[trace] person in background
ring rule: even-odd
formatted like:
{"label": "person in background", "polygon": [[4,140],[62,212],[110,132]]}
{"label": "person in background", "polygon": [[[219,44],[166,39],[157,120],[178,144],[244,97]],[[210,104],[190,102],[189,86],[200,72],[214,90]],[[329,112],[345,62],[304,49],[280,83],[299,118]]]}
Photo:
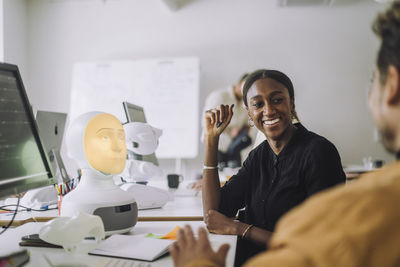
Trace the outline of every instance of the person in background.
{"label": "person in background", "polygon": [[[220,168],[229,167],[235,168],[240,166],[242,162],[242,157],[246,157],[253,141],[256,135],[256,131],[250,129],[248,122],[247,110],[243,106],[243,99],[242,88],[245,80],[248,74],[244,73],[236,84],[226,89],[218,90],[211,92],[208,96],[205,102],[203,115],[205,111],[215,107],[221,104],[234,104],[234,109],[235,115],[230,124],[220,136],[220,140],[218,150],[218,161]],[[202,140],[204,143],[205,125],[204,120],[203,120],[202,127],[203,127]]]}
{"label": "person in background", "polygon": [[[320,191],[344,182],[345,178],[339,154],[334,145],[325,138],[307,130],[301,123],[293,123],[294,118],[298,120],[295,108],[294,89],[291,80],[282,71],[262,69],[249,74],[243,88],[244,103],[250,120],[265,137],[264,142],[251,151],[237,174],[233,175],[221,189],[217,165],[218,148],[220,135],[227,129],[233,116],[233,105],[221,105],[217,108],[206,111],[205,120],[205,141],[206,151],[203,175],[202,193],[204,218],[209,231],[219,234],[228,234],[241,236],[238,245],[237,262],[242,262],[255,254],[264,250],[267,241],[274,231],[276,223],[281,216],[313,194]],[[233,219],[240,209],[244,209],[244,214],[239,216],[239,220]]]}
{"label": "person in background", "polygon": [[[290,212],[280,220],[275,232],[269,242],[269,249],[248,261],[245,267],[262,266],[325,266],[358,266],[362,267],[377,266],[400,266],[400,253],[399,249],[400,239],[400,210],[397,205],[400,201],[400,0],[392,3],[390,8],[378,16],[373,25],[373,31],[382,39],[377,58],[377,67],[369,96],[369,105],[373,120],[382,137],[383,146],[390,152],[396,154],[397,161],[379,170],[362,175],[358,180],[348,185],[337,187],[314,196]],[[199,240],[194,239],[190,226],[178,232],[178,241],[171,246],[170,250],[175,266],[224,266],[228,245],[224,245],[215,253],[211,248],[204,228],[199,230]]]}

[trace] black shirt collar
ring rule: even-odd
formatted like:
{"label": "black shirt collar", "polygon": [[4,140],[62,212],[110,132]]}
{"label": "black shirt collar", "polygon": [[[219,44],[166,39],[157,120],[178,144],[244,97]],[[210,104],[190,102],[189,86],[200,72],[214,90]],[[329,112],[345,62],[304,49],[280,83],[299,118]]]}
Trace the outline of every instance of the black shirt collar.
{"label": "black shirt collar", "polygon": [[294,145],[297,141],[303,134],[308,132],[308,130],[300,123],[295,123],[294,125],[297,129],[294,133],[292,137],[279,154],[280,155],[276,155],[273,151],[272,148],[270,148],[271,152],[274,156],[274,158],[281,158],[285,156],[286,154],[290,153],[293,147],[293,143]]}

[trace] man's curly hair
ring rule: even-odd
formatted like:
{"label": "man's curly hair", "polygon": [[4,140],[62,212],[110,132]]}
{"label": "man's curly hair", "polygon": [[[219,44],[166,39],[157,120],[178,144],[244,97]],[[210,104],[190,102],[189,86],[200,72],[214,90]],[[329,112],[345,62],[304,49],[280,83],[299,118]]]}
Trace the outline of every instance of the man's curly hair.
{"label": "man's curly hair", "polygon": [[387,75],[387,69],[389,65],[394,65],[400,72],[400,1],[397,0],[392,3],[390,8],[386,11],[378,15],[376,19],[373,24],[372,28],[374,32],[381,40],[381,45],[380,49],[378,53],[377,62],[377,66],[379,70],[380,74],[380,82],[383,83],[386,81]]}

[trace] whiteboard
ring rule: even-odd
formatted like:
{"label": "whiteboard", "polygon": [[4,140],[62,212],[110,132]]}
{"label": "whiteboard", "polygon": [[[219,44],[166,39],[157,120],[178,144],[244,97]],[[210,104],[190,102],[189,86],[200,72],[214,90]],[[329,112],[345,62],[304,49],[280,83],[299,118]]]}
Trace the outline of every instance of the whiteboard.
{"label": "whiteboard", "polygon": [[84,62],[74,64],[69,117],[69,121],[73,121],[78,115],[92,111],[99,111],[113,114],[123,123],[127,121],[123,108],[122,102],[126,101],[143,107],[148,123],[163,130],[163,134],[160,138],[159,145],[155,155],[160,158],[193,158],[198,155],[199,109],[199,84],[200,70],[199,59],[195,57],[185,58],[167,58],[130,61]]}

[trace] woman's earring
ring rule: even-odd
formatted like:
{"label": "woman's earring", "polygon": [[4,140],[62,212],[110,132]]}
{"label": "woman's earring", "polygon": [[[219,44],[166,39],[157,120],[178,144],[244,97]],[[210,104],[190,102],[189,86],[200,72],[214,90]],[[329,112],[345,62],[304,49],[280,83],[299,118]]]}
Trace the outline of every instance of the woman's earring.
{"label": "woman's earring", "polygon": [[250,127],[254,127],[254,122],[249,116],[248,120],[248,124]]}

